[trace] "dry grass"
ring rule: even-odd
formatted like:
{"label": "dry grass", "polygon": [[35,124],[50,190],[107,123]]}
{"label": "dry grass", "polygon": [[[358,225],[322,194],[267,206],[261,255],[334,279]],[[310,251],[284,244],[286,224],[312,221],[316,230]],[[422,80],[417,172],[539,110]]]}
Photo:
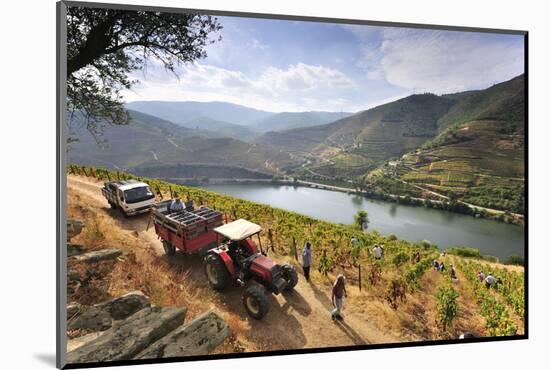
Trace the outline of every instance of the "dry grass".
{"label": "dry grass", "polygon": [[[94,278],[88,279],[89,283],[81,286],[76,293],[68,297],[68,300],[87,305],[95,304],[126,293],[137,290],[141,291],[149,297],[152,305],[167,307],[187,307],[186,321],[212,308],[215,294],[211,289],[203,289],[184,282],[189,280],[189,271],[182,266],[174,265],[162,258],[158,258],[149,246],[144,245],[137,232],[121,229],[111,218],[86,205],[95,203],[84,195],[76,194],[69,188],[67,217],[83,220],[86,224],[81,234],[73,238],[72,243],[85,246],[86,250],[95,250],[111,247],[121,248],[124,255],[115,261],[89,265],[72,262],[68,269],[77,270],[82,278],[91,271],[94,272]],[[244,344],[244,335],[248,329],[240,316],[233,313],[222,313],[223,318],[230,328],[232,334],[215,352],[224,353],[242,352],[255,346],[251,343]],[[77,336],[82,333],[68,333],[70,337]]]}

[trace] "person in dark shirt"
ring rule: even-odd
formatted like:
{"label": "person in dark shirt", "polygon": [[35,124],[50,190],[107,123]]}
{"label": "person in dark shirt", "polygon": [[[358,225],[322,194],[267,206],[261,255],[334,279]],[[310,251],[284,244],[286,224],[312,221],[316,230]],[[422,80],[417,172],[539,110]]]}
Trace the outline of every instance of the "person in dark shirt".
{"label": "person in dark shirt", "polygon": [[341,312],[343,308],[343,298],[348,296],[347,295],[345,284],[345,278],[343,274],[339,274],[336,280],[333,285],[332,292],[332,302],[335,308],[331,312],[331,317],[333,320],[338,319],[342,319]]}
{"label": "person in dark shirt", "polygon": [[312,260],[311,249],[311,244],[308,240],[305,244],[302,255],[302,265],[304,273],[304,275],[307,281],[309,281],[310,272],[310,268]]}
{"label": "person in dark shirt", "polygon": [[452,280],[457,280],[457,275],[456,270],[454,266],[455,265],[450,265],[450,275]]}

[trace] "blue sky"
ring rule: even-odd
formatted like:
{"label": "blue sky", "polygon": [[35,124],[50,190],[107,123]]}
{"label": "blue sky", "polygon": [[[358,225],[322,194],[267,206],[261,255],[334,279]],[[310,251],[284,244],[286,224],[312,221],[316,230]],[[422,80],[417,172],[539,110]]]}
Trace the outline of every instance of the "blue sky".
{"label": "blue sky", "polygon": [[200,101],[224,101],[270,111],[301,111],[316,110],[339,111],[360,111],[413,93],[430,92],[441,94],[488,87],[521,74],[524,68],[523,51],[523,36],[499,34],[427,30],[327,23],[230,17],[217,17],[223,27],[220,33],[223,39],[206,47],[208,57],[177,69],[177,76],[165,71],[153,60],[145,71],[132,76],[141,82],[123,95],[127,101],[141,100]]}

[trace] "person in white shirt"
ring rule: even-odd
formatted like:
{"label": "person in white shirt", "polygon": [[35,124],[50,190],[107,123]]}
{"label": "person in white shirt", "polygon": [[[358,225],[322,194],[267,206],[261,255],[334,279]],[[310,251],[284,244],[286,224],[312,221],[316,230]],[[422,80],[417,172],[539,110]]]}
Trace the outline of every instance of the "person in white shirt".
{"label": "person in white shirt", "polygon": [[375,259],[381,259],[383,254],[383,251],[380,245],[378,244],[376,244],[373,249],[373,252]]}
{"label": "person in white shirt", "polygon": [[180,198],[175,198],[169,205],[168,209],[170,213],[171,212],[181,211],[185,209],[185,207],[183,203]]}
{"label": "person in white shirt", "polygon": [[494,274],[490,273],[489,274],[485,279],[485,284],[488,289],[492,286],[497,282],[497,279],[492,275]]}

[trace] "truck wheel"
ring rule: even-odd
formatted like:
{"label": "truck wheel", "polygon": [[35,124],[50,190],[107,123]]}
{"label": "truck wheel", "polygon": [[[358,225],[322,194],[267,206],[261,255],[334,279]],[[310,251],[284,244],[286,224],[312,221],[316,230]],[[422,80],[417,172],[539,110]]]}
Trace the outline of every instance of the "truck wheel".
{"label": "truck wheel", "polygon": [[269,302],[264,291],[260,288],[256,286],[250,286],[244,291],[243,298],[243,304],[248,314],[255,319],[261,319],[268,313],[269,309]]}
{"label": "truck wheel", "polygon": [[172,256],[175,254],[176,250],[175,246],[168,242],[169,241],[164,240],[162,243],[164,248],[165,254],[168,256]]}
{"label": "truck wheel", "polygon": [[214,289],[218,290],[222,290],[228,287],[231,281],[231,277],[224,263],[221,258],[214,254],[208,254],[205,258],[205,262],[204,267],[206,276],[209,283]]}
{"label": "truck wheel", "polygon": [[292,290],[297,284],[298,282],[298,275],[296,270],[293,265],[288,264],[284,264],[282,267],[282,275],[285,280],[287,283],[285,290],[288,291]]}

